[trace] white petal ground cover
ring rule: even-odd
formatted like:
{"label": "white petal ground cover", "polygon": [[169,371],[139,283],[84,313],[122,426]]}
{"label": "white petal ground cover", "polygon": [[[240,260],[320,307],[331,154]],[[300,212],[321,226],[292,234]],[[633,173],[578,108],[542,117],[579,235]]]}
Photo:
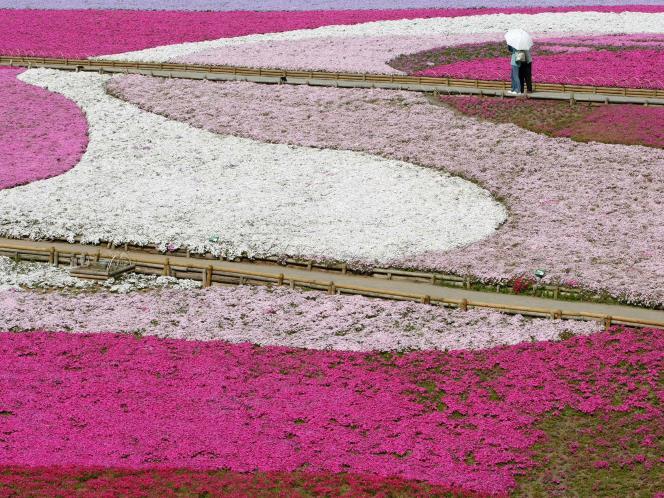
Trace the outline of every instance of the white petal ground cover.
{"label": "white petal ground cover", "polygon": [[[118,60],[165,62],[176,59],[185,61],[194,58],[197,52],[207,51],[219,49],[222,55],[224,49],[249,43],[279,42],[305,40],[320,38],[327,44],[332,43],[334,38],[409,37],[423,37],[479,34],[500,33],[517,26],[534,33],[573,33],[591,30],[600,34],[620,34],[658,32],[664,32],[664,14],[658,13],[625,12],[619,13],[585,12],[566,12],[562,13],[517,14],[497,14],[451,18],[439,18],[372,22],[349,26],[329,26],[313,29],[258,35],[254,35],[200,42],[180,44],[104,56],[99,58]],[[339,59],[346,56],[345,52],[338,51]],[[303,58],[310,57],[316,54],[302,53]],[[269,46],[260,46],[261,50],[269,50]]]}
{"label": "white petal ground cover", "polygon": [[229,65],[264,68],[321,70],[387,74],[405,74],[386,63],[403,53],[415,53],[439,47],[487,41],[498,41],[502,39],[502,33],[488,33],[479,35],[429,36],[409,36],[319,37],[297,40],[278,40],[247,43],[205,50],[174,59],[179,62],[214,65]]}
{"label": "white petal ground cover", "polygon": [[284,85],[275,86],[246,83],[211,83],[129,76],[112,81],[109,91],[148,110],[218,133],[232,134],[263,141],[361,151],[448,171],[479,182],[508,205],[511,216],[495,235],[463,248],[446,252],[436,251],[390,262],[395,266],[475,275],[487,281],[502,281],[543,268],[548,272],[547,280],[608,292],[629,301],[659,304],[664,302],[664,165],[664,151],[646,147],[574,142],[568,139],[555,139],[523,130],[515,125],[495,124],[462,116],[446,108],[432,105],[426,97],[415,93],[378,90],[356,90]]}
{"label": "white petal ground cover", "polygon": [[534,320],[489,311],[471,310],[466,312],[419,304],[370,299],[358,296],[331,296],[318,292],[301,292],[288,289],[240,286],[231,288],[219,287],[197,290],[162,290],[121,294],[110,294],[105,292],[72,294],[23,291],[0,291],[0,330],[36,330],[86,332],[120,332],[192,340],[223,340],[235,343],[249,342],[261,345],[277,345],[293,347],[358,351],[482,349],[500,345],[532,341],[553,340],[573,334],[589,334],[599,330],[598,323],[539,319]]}
{"label": "white petal ground cover", "polygon": [[108,241],[181,246],[231,256],[299,255],[379,262],[432,250],[445,250],[465,245],[490,235],[506,218],[506,210],[482,188],[460,178],[403,162],[355,152],[261,143],[248,139],[221,136],[155,115],[107,95],[103,86],[109,77],[92,74],[74,74],[48,70],[30,70],[21,75],[22,80],[61,93],[76,102],[85,111],[89,124],[89,146],[79,164],[68,173],[52,179],[0,192],[0,234],[36,238],[82,238],[82,242]]}

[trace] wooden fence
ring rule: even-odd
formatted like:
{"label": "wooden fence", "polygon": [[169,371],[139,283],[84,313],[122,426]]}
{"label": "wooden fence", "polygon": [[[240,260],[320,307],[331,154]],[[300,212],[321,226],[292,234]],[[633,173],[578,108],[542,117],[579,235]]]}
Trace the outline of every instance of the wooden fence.
{"label": "wooden fence", "polygon": [[[264,69],[232,66],[173,63],[158,63],[59,58],[32,57],[0,55],[0,65],[27,67],[48,67],[92,71],[104,70],[119,72],[134,70],[143,72],[158,71],[165,75],[169,73],[196,73],[225,74],[237,77],[257,77],[264,78],[306,80],[331,80],[341,82],[356,82],[380,84],[457,87],[502,92],[511,89],[509,81],[494,81],[474,79],[460,79],[441,77],[429,77],[340,72],[284,70],[280,69]],[[649,89],[544,83],[535,83],[534,92],[548,92],[576,94],[588,94],[619,97],[631,97],[643,99],[657,99],[664,98],[664,89]]]}
{"label": "wooden fence", "polygon": [[[424,304],[437,305],[465,310],[472,309],[487,309],[532,317],[548,317],[556,319],[596,320],[602,323],[607,330],[611,325],[618,324],[636,327],[651,327],[664,328],[664,322],[635,319],[634,318],[558,309],[542,308],[481,302],[464,299],[457,300],[431,296],[424,294],[408,293],[375,288],[340,284],[334,282],[290,277],[282,273],[253,272],[226,267],[218,263],[199,262],[193,261],[185,265],[171,263],[169,256],[154,256],[150,258],[131,258],[131,262],[136,266],[134,271],[145,274],[160,275],[199,280],[204,288],[216,284],[250,284],[287,285],[292,288],[301,288],[322,290],[332,294],[356,294],[366,296],[419,302]],[[36,261],[58,266],[86,260],[111,260],[117,257],[117,253],[112,253],[99,249],[95,251],[43,249],[18,245],[0,245],[0,255],[8,256],[18,260]]]}

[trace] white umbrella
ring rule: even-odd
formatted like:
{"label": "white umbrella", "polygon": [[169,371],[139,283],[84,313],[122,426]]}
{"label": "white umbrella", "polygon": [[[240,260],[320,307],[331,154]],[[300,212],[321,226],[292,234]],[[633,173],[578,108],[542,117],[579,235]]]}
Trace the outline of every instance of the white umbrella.
{"label": "white umbrella", "polygon": [[517,50],[529,50],[533,46],[533,42],[532,38],[529,33],[519,28],[514,29],[510,29],[505,35],[505,39],[508,44]]}

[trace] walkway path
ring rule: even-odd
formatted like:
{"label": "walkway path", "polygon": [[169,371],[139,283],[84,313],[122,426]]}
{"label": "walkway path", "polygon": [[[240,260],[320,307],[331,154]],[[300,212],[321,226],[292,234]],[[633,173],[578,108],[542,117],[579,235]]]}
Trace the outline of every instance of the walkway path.
{"label": "walkway path", "polygon": [[[406,90],[423,92],[455,93],[507,97],[512,97],[505,92],[509,89],[509,81],[471,80],[400,75],[387,75],[352,73],[337,73],[321,71],[303,71],[222,66],[191,65],[180,63],[145,63],[97,60],[80,60],[0,55],[0,64],[24,67],[40,67],[81,71],[96,71],[114,73],[140,74],[159,77],[229,81],[247,81],[259,83],[342,87],[347,88],[377,88]],[[664,89],[648,89],[608,87],[598,87],[589,85],[535,84],[535,93],[528,94],[528,98],[585,102],[664,105]]]}
{"label": "walkway path", "polygon": [[283,274],[285,280],[315,280],[324,286],[333,281],[336,286],[360,287],[369,292],[397,292],[419,296],[428,295],[432,300],[439,299],[466,300],[508,307],[526,307],[553,310],[561,310],[567,315],[586,313],[619,317],[648,322],[664,328],[664,311],[630,306],[604,304],[578,301],[565,301],[529,296],[476,291],[438,286],[429,283],[345,274],[335,274],[315,269],[311,270],[260,263],[217,261],[180,256],[171,256],[135,251],[126,252],[120,249],[107,249],[96,246],[58,242],[45,242],[0,238],[0,249],[16,248],[48,251],[52,246],[56,251],[94,254],[101,249],[104,256],[127,256],[133,260],[162,265],[168,260],[171,266],[202,268],[208,265],[214,265],[215,271],[227,270],[231,272],[265,273],[274,276]]}

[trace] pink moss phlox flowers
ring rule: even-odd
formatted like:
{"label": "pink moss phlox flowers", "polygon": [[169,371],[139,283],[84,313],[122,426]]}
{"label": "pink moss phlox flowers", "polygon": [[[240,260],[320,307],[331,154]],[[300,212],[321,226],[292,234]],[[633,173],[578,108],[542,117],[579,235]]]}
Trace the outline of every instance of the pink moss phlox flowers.
{"label": "pink moss phlox flowers", "polygon": [[183,496],[208,496],[213,489],[217,497],[221,489],[223,496],[238,497],[275,496],[274,489],[285,490],[277,496],[343,496],[355,498],[398,496],[423,498],[433,496],[445,497],[452,494],[458,498],[468,495],[457,489],[414,481],[348,473],[312,472],[303,471],[291,472],[242,473],[225,470],[210,471],[175,468],[156,468],[143,470],[81,466],[30,467],[7,466],[0,468],[0,495],[5,496],[29,496],[38,497],[73,496],[87,496],[135,498]]}
{"label": "pink moss phlox flowers", "polygon": [[[662,393],[658,381],[661,371],[664,330],[627,331],[554,342],[533,343],[478,352],[437,353],[428,351],[399,355],[329,352],[211,342],[204,343],[108,334],[26,333],[0,333],[0,381],[3,434],[0,465],[84,465],[92,467],[226,469],[241,472],[307,470],[313,472],[350,472],[421,480],[478,492],[505,495],[515,486],[514,475],[531,468],[530,448],[544,436],[534,425],[544,415],[567,407],[590,414],[617,411],[629,414],[635,422],[663,417],[662,407],[651,399]],[[621,392],[620,404],[614,404],[616,390]]]}
{"label": "pink moss phlox flowers", "polygon": [[81,110],[71,101],[61,95],[19,81],[16,76],[24,70],[0,68],[0,189],[8,188],[55,176],[64,173],[76,165],[87,147],[87,121]]}
{"label": "pink moss phlox flowers", "polygon": [[[516,124],[521,124],[520,120],[527,114],[540,116],[539,124],[541,132],[558,137],[569,137],[581,141],[593,141],[632,145],[644,145],[653,147],[664,148],[664,108],[651,106],[627,105],[611,105],[607,106],[570,108],[560,103],[532,99],[527,102],[519,102],[518,100],[490,99],[472,96],[443,96],[440,100],[466,114],[504,123],[508,118],[510,112],[514,113],[512,118]],[[562,114],[561,109],[580,114],[578,118],[564,127],[547,117],[548,112]],[[573,281],[566,285],[577,286]]]}
{"label": "pink moss phlox flowers", "polygon": [[621,6],[587,6],[583,7],[488,9],[412,9],[320,11],[272,12],[259,12],[245,11],[223,12],[100,10],[0,10],[0,53],[7,55],[33,55],[53,57],[86,57],[130,51],[165,45],[255,34],[269,33],[334,25],[347,25],[374,21],[440,17],[453,17],[499,13],[525,13],[578,11],[623,12],[663,12],[664,7],[651,5]]}
{"label": "pink moss phlox flowers", "polygon": [[649,107],[630,105],[624,106],[603,106],[596,109],[583,119],[572,126],[559,131],[559,135],[582,140],[598,140],[617,143],[640,143],[648,146],[664,148],[664,107]]}
{"label": "pink moss phlox flowers", "polygon": [[[644,88],[664,88],[664,50],[628,50],[626,51],[585,51],[551,55],[544,55],[533,58],[533,77],[536,82],[625,87]],[[503,80],[509,77],[509,59],[481,59],[462,61],[417,72],[415,75],[460,78],[479,78],[493,80]]]}
{"label": "pink moss phlox flowers", "polygon": [[641,34],[634,34],[591,36],[557,37],[536,40],[538,44],[543,43],[547,44],[552,43],[558,43],[568,46],[599,46],[606,45],[616,47],[638,47],[645,48],[654,47],[664,49],[664,34],[654,33],[645,33]]}

